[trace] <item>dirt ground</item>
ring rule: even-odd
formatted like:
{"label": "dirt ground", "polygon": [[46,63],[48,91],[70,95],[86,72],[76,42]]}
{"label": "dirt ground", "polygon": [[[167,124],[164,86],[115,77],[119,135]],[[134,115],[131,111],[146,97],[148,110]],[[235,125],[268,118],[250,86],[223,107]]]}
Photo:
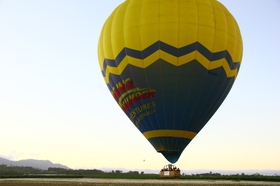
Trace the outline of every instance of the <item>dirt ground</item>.
{"label": "dirt ground", "polygon": [[13,179],[0,179],[0,186],[49,186],[47,185],[54,186],[73,186],[77,185],[82,186],[133,186],[141,186],[139,185],[149,186],[162,185],[160,186],[173,185],[188,186],[192,185],[196,186],[197,185],[206,186],[213,185],[224,186],[229,185],[234,186],[232,185],[245,186],[257,186],[255,185],[264,186],[280,186],[280,182],[270,182],[248,181],[233,181],[223,180],[225,181],[217,180],[161,180],[157,180],[125,179],[88,179],[84,178],[78,179],[74,178],[68,179],[58,179],[38,178],[26,179],[28,178],[20,179],[21,178]]}

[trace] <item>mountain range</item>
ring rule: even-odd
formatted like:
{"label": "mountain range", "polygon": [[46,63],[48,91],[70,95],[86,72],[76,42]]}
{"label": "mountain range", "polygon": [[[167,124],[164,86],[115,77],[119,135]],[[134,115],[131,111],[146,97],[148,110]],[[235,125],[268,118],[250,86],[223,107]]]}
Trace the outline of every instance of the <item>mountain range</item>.
{"label": "mountain range", "polygon": [[[40,160],[30,159],[15,161],[10,160],[3,158],[0,157],[0,165],[4,165],[21,166],[25,166],[32,167],[44,170],[46,170],[50,167],[62,168],[66,169],[70,169],[70,168],[64,165],[60,164],[55,164],[48,160]],[[256,174],[257,173],[263,175],[276,175],[280,176],[280,170],[211,170],[201,169],[199,170],[181,170],[182,173],[190,175],[193,174],[209,173],[210,171],[214,173],[220,173],[223,175],[228,175],[239,174],[244,173],[248,175]],[[139,171],[139,172],[143,171],[146,173],[158,173],[159,171],[160,170],[142,169],[134,169],[134,171]],[[99,169],[102,170],[106,172],[112,172],[110,171],[117,169],[115,168],[103,168],[105,167]],[[127,172],[131,170],[123,168],[119,168],[118,169],[124,171],[122,172]],[[95,169],[97,168],[88,167],[84,167],[81,169]]]}
{"label": "mountain range", "polygon": [[4,165],[21,166],[25,166],[32,167],[40,169],[46,170],[50,167],[57,167],[66,169],[70,169],[70,168],[64,165],[59,164],[55,164],[48,160],[40,160],[30,159],[15,161],[10,160],[3,158],[0,157],[0,165]]}

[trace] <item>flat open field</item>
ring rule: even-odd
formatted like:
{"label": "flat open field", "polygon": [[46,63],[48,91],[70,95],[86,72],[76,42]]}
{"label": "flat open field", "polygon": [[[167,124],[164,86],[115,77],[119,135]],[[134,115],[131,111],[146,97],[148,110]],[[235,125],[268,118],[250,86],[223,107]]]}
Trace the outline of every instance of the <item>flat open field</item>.
{"label": "flat open field", "polygon": [[49,186],[47,185],[54,186],[76,186],[74,185],[84,186],[138,186],[142,185],[147,186],[152,186],[159,185],[163,186],[168,185],[178,185],[182,186],[199,185],[203,186],[214,185],[224,186],[228,185],[249,186],[253,186],[257,185],[262,186],[280,186],[280,182],[274,182],[252,181],[241,181],[219,180],[182,180],[178,179],[174,180],[167,180],[145,179],[144,180],[138,179],[115,179],[83,178],[67,178],[69,179],[63,178],[7,178],[5,179],[0,179],[0,186]]}

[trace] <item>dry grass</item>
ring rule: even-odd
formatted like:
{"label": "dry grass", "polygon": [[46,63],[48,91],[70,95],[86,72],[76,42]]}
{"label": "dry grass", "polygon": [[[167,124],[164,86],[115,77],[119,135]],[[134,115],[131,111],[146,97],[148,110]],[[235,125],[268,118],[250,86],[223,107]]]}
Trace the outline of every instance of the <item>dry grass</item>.
{"label": "dry grass", "polygon": [[0,179],[0,186],[77,186],[134,186],[157,186],[155,185],[165,186],[169,185],[174,186],[189,186],[194,185],[194,186],[198,185],[203,186],[215,185],[220,186],[234,185],[243,186],[257,186],[255,185],[264,186],[280,186],[280,182],[269,182],[247,181],[233,181],[199,180],[142,180],[136,179],[138,180],[128,179],[85,179],[87,178],[81,179],[51,179],[36,178],[32,179]]}

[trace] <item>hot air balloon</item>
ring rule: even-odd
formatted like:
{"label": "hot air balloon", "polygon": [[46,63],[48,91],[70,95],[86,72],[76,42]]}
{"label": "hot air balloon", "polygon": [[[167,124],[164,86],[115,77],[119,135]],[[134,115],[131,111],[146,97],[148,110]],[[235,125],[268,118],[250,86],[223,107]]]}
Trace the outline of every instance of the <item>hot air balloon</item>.
{"label": "hot air balloon", "polygon": [[237,23],[232,15],[222,4],[215,0],[126,0],[114,10],[105,23],[102,29],[98,46],[99,64],[105,81],[113,97],[127,116],[157,151],[161,153],[171,163],[176,163],[184,149],[205,125],[219,107],[229,92],[237,76],[241,62],[243,49],[240,31]]}

